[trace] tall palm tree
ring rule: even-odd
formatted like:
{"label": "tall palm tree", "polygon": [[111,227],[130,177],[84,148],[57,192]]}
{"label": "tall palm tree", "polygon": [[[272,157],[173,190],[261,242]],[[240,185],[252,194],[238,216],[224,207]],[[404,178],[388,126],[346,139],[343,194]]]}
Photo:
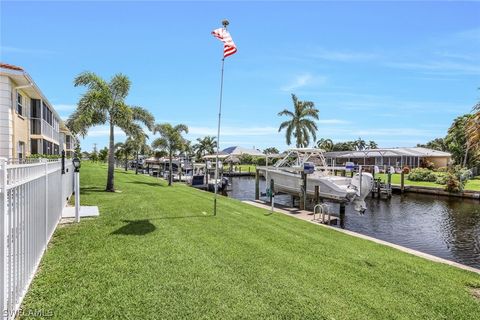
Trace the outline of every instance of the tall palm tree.
{"label": "tall palm tree", "polygon": [[367,145],[365,141],[366,140],[363,140],[360,136],[358,139],[354,141],[355,146],[356,150],[359,150],[360,151],[365,149]]}
{"label": "tall palm tree", "polygon": [[474,161],[480,156],[480,101],[473,107],[472,114],[467,124],[466,132],[468,145],[470,145],[473,151]]}
{"label": "tall palm tree", "polygon": [[294,108],[293,111],[286,109],[278,113],[278,116],[286,116],[291,119],[281,123],[278,131],[286,130],[286,139],[287,145],[290,145],[292,137],[295,138],[296,147],[305,147],[309,145],[311,138],[316,141],[316,132],[318,129],[316,123],[311,119],[318,120],[319,118],[319,110],[314,107],[314,103],[310,101],[301,101],[292,93],[292,100]]}
{"label": "tall palm tree", "polygon": [[186,140],[183,138],[182,133],[188,133],[188,128],[185,124],[180,124],[173,126],[170,124],[166,123],[164,124],[158,124],[154,126],[153,130],[154,134],[159,133],[160,137],[156,139],[152,143],[152,148],[164,150],[168,152],[169,160],[169,176],[168,185],[171,186],[172,184],[172,160],[174,153],[178,152],[183,150],[186,143]]}
{"label": "tall palm tree", "polygon": [[209,154],[213,154],[217,145],[217,144],[216,140],[214,136],[206,136],[202,138],[197,138],[197,143],[193,147],[196,153],[196,155],[197,159],[201,159],[204,155]]}
{"label": "tall palm tree", "polygon": [[114,153],[115,149],[114,134],[114,128],[117,127],[123,130],[127,135],[132,136],[137,135],[143,131],[140,124],[144,124],[150,131],[154,123],[154,118],[152,114],[143,108],[126,104],[125,100],[129,92],[131,83],[127,76],[121,74],[117,74],[108,82],[92,72],[83,72],[76,77],[74,81],[74,87],[83,86],[87,87],[87,91],[82,95],[77,105],[77,109],[69,118],[67,122],[67,126],[73,133],[85,136],[90,128],[97,125],[108,124],[109,131],[108,171],[107,176],[106,191],[114,192]]}
{"label": "tall palm tree", "polygon": [[367,143],[367,146],[366,144],[367,149],[378,149],[378,145],[375,141],[371,140]]}
{"label": "tall palm tree", "polygon": [[332,140],[332,139],[327,138],[327,139],[322,138],[317,141],[317,147],[324,150],[328,152],[333,150],[334,144]]}

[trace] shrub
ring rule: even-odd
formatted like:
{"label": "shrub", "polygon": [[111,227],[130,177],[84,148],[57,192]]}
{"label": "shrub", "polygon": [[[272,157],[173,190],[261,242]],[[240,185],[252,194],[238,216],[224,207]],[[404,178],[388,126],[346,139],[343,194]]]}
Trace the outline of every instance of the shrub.
{"label": "shrub", "polygon": [[428,169],[433,170],[435,167],[434,163],[430,161],[426,160],[424,163],[424,167]]}
{"label": "shrub", "polygon": [[413,168],[408,175],[408,180],[413,181],[435,181],[436,177],[434,173],[430,170],[425,168]]}
{"label": "shrub", "polygon": [[445,189],[446,191],[455,193],[462,192],[463,190],[464,185],[458,178],[454,173],[450,172],[446,175],[446,184]]}
{"label": "shrub", "polygon": [[435,170],[438,172],[447,172],[448,171],[448,167],[440,167]]}
{"label": "shrub", "polygon": [[445,185],[446,185],[447,181],[447,175],[437,175],[437,177],[435,181],[436,184]]}

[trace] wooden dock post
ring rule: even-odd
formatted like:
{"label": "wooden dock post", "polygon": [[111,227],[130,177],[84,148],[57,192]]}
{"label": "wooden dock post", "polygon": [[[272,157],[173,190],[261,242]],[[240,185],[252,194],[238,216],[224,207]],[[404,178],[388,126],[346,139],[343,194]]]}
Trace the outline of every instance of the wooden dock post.
{"label": "wooden dock post", "polygon": [[259,169],[256,169],[255,174],[255,200],[259,200],[259,193],[260,195],[259,188]]}
{"label": "wooden dock post", "polygon": [[315,186],[315,190],[314,201],[315,205],[319,203],[319,198],[320,200],[319,193],[319,186],[317,185]]}
{"label": "wooden dock post", "polygon": [[401,187],[400,187],[402,195],[404,192],[404,177],[405,179],[404,175],[405,175],[403,168],[401,174]]}
{"label": "wooden dock post", "polygon": [[345,219],[345,203],[341,202],[343,203],[340,203],[339,211],[340,225],[341,228],[344,228],[345,224],[344,225]]}
{"label": "wooden dock post", "polygon": [[270,181],[270,203],[272,207],[273,210],[274,202],[274,181],[272,178]]}
{"label": "wooden dock post", "polygon": [[306,175],[303,171],[301,175],[302,182],[302,186],[300,194],[300,202],[299,206],[300,210],[305,210],[306,199],[306,195],[307,179]]}

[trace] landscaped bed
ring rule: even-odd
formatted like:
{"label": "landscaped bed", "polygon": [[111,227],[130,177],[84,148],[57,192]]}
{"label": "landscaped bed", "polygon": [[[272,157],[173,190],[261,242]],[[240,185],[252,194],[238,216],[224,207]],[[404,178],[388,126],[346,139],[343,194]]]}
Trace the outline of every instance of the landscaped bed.
{"label": "landscaped bed", "polygon": [[[424,181],[412,181],[407,179],[407,175],[405,175],[405,185],[414,186],[422,186],[439,188],[444,189],[445,185],[438,184],[434,182]],[[463,190],[480,191],[480,177],[476,177],[467,181]],[[392,174],[391,182],[392,184],[401,185],[401,174]],[[382,180],[386,181],[386,174],[378,174],[378,176],[382,178]]]}
{"label": "landscaped bed", "polygon": [[103,192],[106,178],[106,165],[84,164],[81,171],[82,205],[99,205],[101,214],[99,218],[82,220],[80,224],[65,225],[57,230],[24,302],[23,310],[51,310],[55,319],[157,319],[183,318],[194,319],[268,318],[373,319],[475,319],[480,313],[480,301],[474,297],[475,288],[480,288],[480,276],[449,266],[429,261],[377,244],[279,214],[270,215],[266,211],[221,196],[217,217],[211,216],[214,195],[181,185],[167,187],[165,181],[119,170],[115,176],[118,193]]}

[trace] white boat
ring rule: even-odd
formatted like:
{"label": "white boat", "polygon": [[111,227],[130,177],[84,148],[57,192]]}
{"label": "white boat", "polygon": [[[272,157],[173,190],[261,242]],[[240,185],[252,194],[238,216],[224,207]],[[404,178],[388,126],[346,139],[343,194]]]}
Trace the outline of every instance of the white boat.
{"label": "white boat", "polygon": [[321,198],[344,202],[354,203],[356,210],[362,212],[366,210],[366,205],[364,200],[372,190],[374,181],[373,177],[370,173],[364,172],[355,173],[352,178],[348,177],[335,176],[329,171],[323,154],[323,150],[314,148],[295,148],[287,151],[287,155],[273,166],[264,168],[265,176],[268,184],[270,179],[274,179],[274,186],[275,192],[281,192],[299,194],[302,189],[302,174],[305,165],[315,164],[315,169],[312,174],[307,174],[307,186],[306,190],[307,196],[314,196],[315,192],[315,187],[319,186],[319,196]]}

